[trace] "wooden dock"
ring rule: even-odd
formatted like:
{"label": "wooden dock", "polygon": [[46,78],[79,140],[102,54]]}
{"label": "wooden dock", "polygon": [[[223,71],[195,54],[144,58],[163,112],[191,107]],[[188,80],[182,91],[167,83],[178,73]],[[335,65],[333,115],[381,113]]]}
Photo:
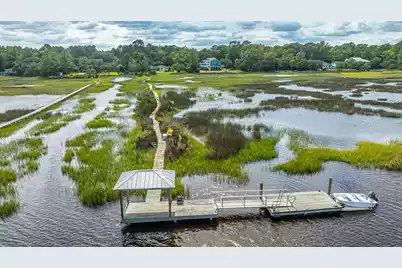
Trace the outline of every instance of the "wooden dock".
{"label": "wooden dock", "polygon": [[[155,117],[160,108],[160,102],[159,97],[155,91],[153,89],[151,84],[148,84],[150,91],[152,91],[154,95],[157,105],[156,109],[151,113],[150,118],[151,118],[153,122],[153,126],[157,139],[157,144],[158,142],[156,153],[154,159],[153,169],[163,169],[164,167],[164,157],[166,146],[166,144],[162,137],[159,124]],[[160,202],[161,196],[161,190],[149,190],[147,191],[146,202],[148,203],[153,202],[151,203]]]}
{"label": "wooden dock", "polygon": [[[212,198],[193,200],[184,200],[183,204],[174,203],[171,196],[175,183],[175,170],[164,170],[164,156],[166,144],[162,137],[159,124],[155,117],[160,107],[159,97],[150,84],[148,84],[149,88],[153,93],[157,103],[157,107],[150,116],[157,137],[158,145],[154,160],[154,168],[150,170],[142,170],[123,172],[118,180],[114,189],[120,192],[120,199],[122,223],[130,224],[135,223],[160,222],[174,222],[186,220],[214,219],[243,211],[245,212],[251,209],[264,210],[273,218],[280,218],[290,216],[303,216],[327,213],[339,213],[349,211],[361,211],[367,209],[355,208],[345,208],[326,193],[322,191],[294,192],[284,189],[263,190],[262,183],[259,190],[252,190],[219,192],[217,196]],[[128,192],[133,190],[147,190],[147,195],[144,202],[130,202]],[[161,189],[168,190],[169,201],[161,201]],[[127,203],[124,207],[122,195],[125,191],[127,195]],[[328,193],[332,184],[331,178]]]}
{"label": "wooden dock", "polygon": [[[344,208],[330,197],[327,193],[321,191],[301,192],[280,192],[257,195],[252,194],[244,195],[224,195],[214,198],[191,200],[185,200],[184,204],[180,205],[176,203],[172,203],[172,207],[171,216],[169,216],[168,205],[168,201],[138,202],[128,204],[124,213],[124,219],[122,222],[127,224],[153,222],[174,222],[188,220],[214,219],[241,213],[241,211],[248,212],[252,209],[259,210],[264,210],[273,218],[282,218],[292,216],[304,216],[347,212],[366,211],[372,209],[360,208]],[[242,194],[243,192],[232,192]]]}
{"label": "wooden dock", "polygon": [[168,201],[154,202],[138,202],[129,204],[124,214],[124,223],[134,223],[157,222],[173,222],[185,220],[215,219],[218,215],[213,199],[205,199],[203,200],[189,200],[184,203],[184,205],[177,205],[177,203],[172,203],[172,208],[171,217],[169,217],[169,213],[167,209],[168,205]]}

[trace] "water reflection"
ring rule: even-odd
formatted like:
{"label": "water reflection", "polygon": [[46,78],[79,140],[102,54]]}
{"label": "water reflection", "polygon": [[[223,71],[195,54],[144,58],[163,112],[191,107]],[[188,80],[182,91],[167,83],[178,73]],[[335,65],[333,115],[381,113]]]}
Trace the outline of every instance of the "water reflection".
{"label": "water reflection", "polygon": [[0,96],[0,113],[3,113],[9,110],[18,109],[36,109],[42,106],[49,104],[61,98],[65,95],[55,95],[41,94],[39,95],[27,95],[5,96]]}

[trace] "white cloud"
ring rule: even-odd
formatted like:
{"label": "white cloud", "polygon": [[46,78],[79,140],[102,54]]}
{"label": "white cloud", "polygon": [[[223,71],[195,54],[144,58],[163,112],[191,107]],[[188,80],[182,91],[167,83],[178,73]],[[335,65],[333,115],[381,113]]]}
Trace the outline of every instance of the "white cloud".
{"label": "white cloud", "polygon": [[145,42],[164,45],[169,44],[200,48],[214,45],[227,44],[233,40],[243,41],[248,40],[254,43],[263,43],[271,45],[298,42],[303,43],[325,41],[334,44],[349,42],[373,44],[390,43],[396,43],[402,39],[402,22],[367,22],[361,21],[332,23],[324,22],[314,22],[304,23],[288,21],[248,22],[163,22],[159,21],[151,22],[142,21],[132,22],[107,22],[93,21],[71,22],[47,22],[36,21],[32,22],[0,22],[0,45],[16,45],[34,47],[40,47],[44,44],[67,46],[84,44],[85,45],[92,44],[102,49],[110,48],[123,44],[128,44],[137,39],[141,39]]}

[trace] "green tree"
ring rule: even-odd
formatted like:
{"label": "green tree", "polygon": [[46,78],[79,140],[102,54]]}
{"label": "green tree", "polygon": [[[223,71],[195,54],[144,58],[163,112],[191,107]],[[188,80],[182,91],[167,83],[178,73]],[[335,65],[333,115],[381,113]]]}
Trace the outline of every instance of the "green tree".
{"label": "green tree", "polygon": [[41,76],[46,77],[60,71],[61,69],[61,63],[60,58],[58,54],[50,50],[46,50],[48,51],[45,51],[40,64],[40,72]]}

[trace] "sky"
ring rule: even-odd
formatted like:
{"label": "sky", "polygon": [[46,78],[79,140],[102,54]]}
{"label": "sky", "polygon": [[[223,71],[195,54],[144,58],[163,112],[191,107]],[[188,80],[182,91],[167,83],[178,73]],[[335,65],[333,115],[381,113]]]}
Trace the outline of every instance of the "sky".
{"label": "sky", "polygon": [[157,45],[174,45],[191,47],[200,49],[217,45],[227,44],[231,41],[242,41],[247,40],[253,43],[262,43],[268,45],[281,45],[293,42],[305,43],[325,41],[331,44],[340,44],[348,42],[371,44],[379,44],[388,43],[393,44],[402,40],[402,21],[369,22],[365,21],[325,22],[270,21],[131,21],[4,21],[0,21],[0,45],[15,45],[38,48],[45,44],[66,46],[77,45],[96,45],[98,49],[108,49],[132,42],[137,39],[141,39],[146,43],[151,43]]}

